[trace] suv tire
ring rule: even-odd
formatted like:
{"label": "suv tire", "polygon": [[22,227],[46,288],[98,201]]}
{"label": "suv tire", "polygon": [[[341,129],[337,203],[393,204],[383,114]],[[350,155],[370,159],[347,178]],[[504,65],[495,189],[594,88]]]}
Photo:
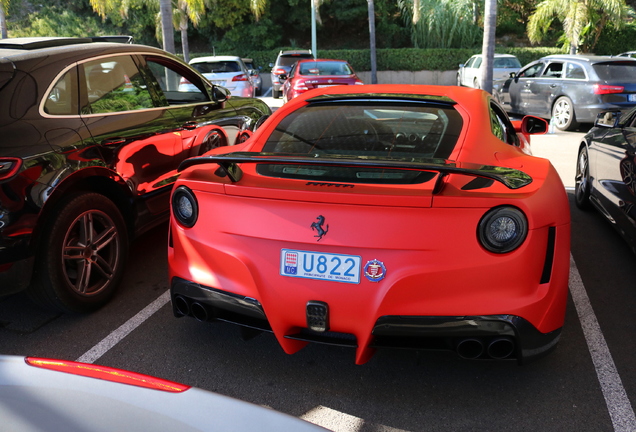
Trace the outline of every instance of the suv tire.
{"label": "suv tire", "polygon": [[60,205],[54,215],[44,228],[44,232],[37,257],[34,278],[27,292],[34,302],[44,308],[65,312],[82,313],[94,310],[104,305],[113,295],[122,276],[128,248],[127,230],[123,217],[115,204],[104,196],[96,193],[79,193],[71,196]]}

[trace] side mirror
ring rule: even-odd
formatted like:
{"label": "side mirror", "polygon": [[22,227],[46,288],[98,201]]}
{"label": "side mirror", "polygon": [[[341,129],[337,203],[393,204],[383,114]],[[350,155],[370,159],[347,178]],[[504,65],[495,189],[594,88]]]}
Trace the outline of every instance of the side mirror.
{"label": "side mirror", "polygon": [[230,92],[226,88],[219,86],[214,85],[213,90],[213,99],[215,103],[221,103],[227,101],[230,97]]}
{"label": "side mirror", "polygon": [[549,126],[548,122],[544,119],[538,117],[532,116],[525,116],[521,122],[521,132],[526,135],[537,134],[545,134],[548,130]]}
{"label": "side mirror", "polygon": [[594,124],[595,127],[613,128],[617,127],[620,120],[621,115],[621,111],[605,111],[607,112],[602,112],[598,114]]}
{"label": "side mirror", "polygon": [[272,68],[274,67],[274,63],[269,63],[269,67]]}

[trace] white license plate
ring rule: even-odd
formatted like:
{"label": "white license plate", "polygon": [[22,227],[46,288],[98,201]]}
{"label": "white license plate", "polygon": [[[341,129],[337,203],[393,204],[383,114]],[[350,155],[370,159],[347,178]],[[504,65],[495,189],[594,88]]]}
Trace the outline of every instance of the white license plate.
{"label": "white license plate", "polygon": [[284,276],[304,278],[337,282],[352,283],[360,283],[361,256],[337,254],[285,249],[281,249],[280,274]]}
{"label": "white license plate", "polygon": [[220,80],[222,81],[212,81],[213,84],[219,86],[225,86],[226,82],[225,80]]}
{"label": "white license plate", "polygon": [[636,94],[628,94],[628,101],[632,102],[636,101]]}

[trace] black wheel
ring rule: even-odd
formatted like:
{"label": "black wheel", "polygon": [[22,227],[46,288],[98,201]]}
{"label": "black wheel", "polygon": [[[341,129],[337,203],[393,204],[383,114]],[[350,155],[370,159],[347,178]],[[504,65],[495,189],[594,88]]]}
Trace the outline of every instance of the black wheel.
{"label": "black wheel", "polygon": [[587,210],[591,208],[590,198],[591,184],[589,170],[589,159],[588,152],[586,147],[582,147],[578,155],[575,178],[575,203],[577,207],[583,210]]}
{"label": "black wheel", "polygon": [[575,129],[578,125],[575,114],[574,107],[571,100],[566,96],[561,96],[555,102],[552,109],[552,117],[554,120],[554,124],[557,129],[564,131]]}
{"label": "black wheel", "polygon": [[102,195],[95,193],[82,193],[71,197],[63,203],[47,226],[38,253],[34,278],[28,292],[31,298],[42,307],[67,312],[88,312],[103,306],[111,298],[122,275],[127,254],[128,240],[124,219],[114,203]]}
{"label": "black wheel", "polygon": [[279,89],[278,91],[273,89],[272,90],[272,94],[273,98],[277,99],[281,97],[281,93],[282,93]]}
{"label": "black wheel", "polygon": [[199,155],[202,155],[207,152],[215,148],[225,146],[227,145],[227,141],[223,133],[217,130],[211,130],[205,138],[202,143],[199,151]]}

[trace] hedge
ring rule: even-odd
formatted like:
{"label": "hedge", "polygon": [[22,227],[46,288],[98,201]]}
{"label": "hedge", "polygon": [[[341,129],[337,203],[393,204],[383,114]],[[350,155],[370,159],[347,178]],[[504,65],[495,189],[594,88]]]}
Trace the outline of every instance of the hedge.
{"label": "hedge", "polygon": [[[459,64],[465,63],[470,56],[480,52],[474,49],[428,49],[405,48],[401,49],[377,49],[376,54],[377,71],[410,71],[431,70],[444,71],[457,69]],[[319,58],[343,59],[348,61],[356,71],[371,71],[370,50],[322,50],[318,49]],[[536,47],[534,48],[497,48],[496,53],[506,53],[516,55],[523,66],[545,55],[565,53],[562,48]],[[269,64],[275,62],[279,50],[239,53],[216,53],[216,55],[237,55],[253,59],[256,65],[262,66],[262,72],[270,72]],[[210,53],[192,53],[190,58],[213,55]]]}

